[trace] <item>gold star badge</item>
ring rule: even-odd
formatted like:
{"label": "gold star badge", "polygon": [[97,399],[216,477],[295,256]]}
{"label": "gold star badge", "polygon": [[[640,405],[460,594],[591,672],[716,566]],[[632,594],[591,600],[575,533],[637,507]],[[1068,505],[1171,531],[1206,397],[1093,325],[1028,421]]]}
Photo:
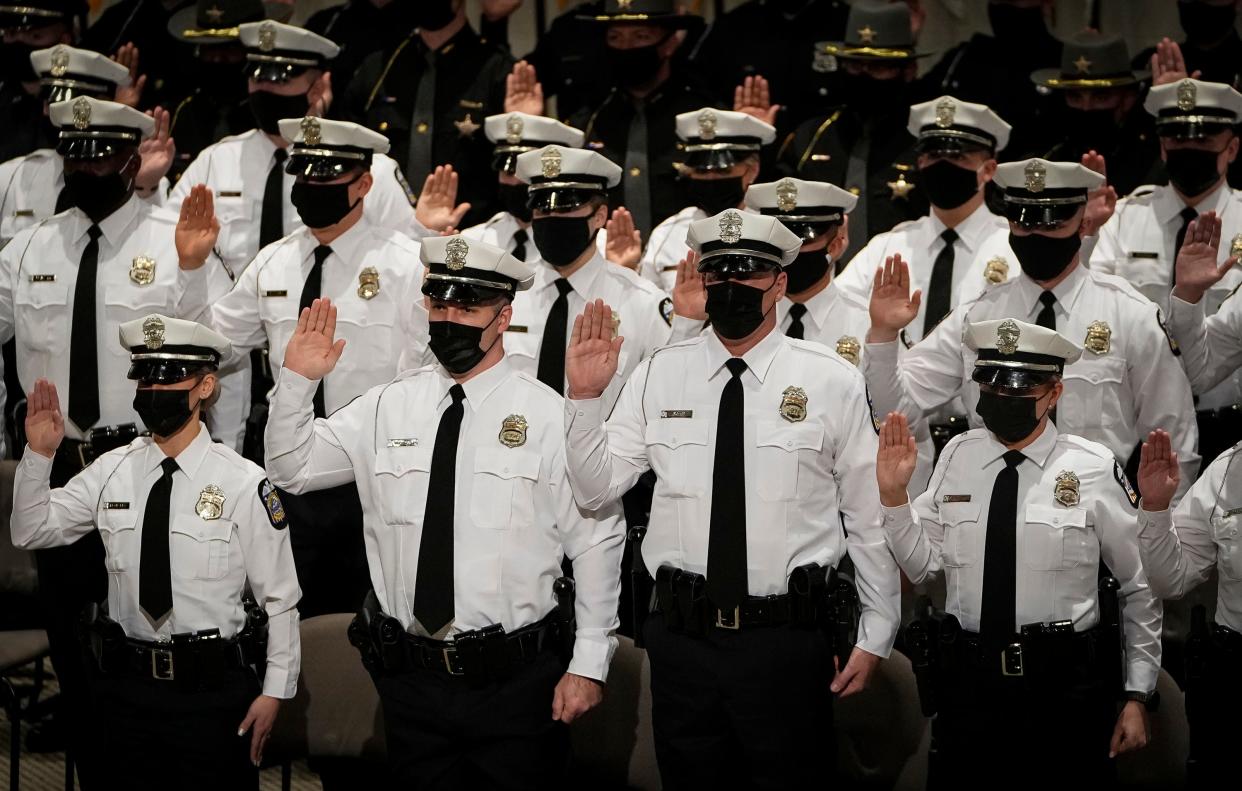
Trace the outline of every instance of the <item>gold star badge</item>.
{"label": "gold star badge", "polygon": [[874,43],[876,36],[876,31],[868,25],[857,30],[860,41],[864,44],[869,45]]}
{"label": "gold star badge", "polygon": [[461,121],[454,121],[454,124],[458,130],[461,137],[471,137],[481,128],[480,125],[474,122],[469,112]]}
{"label": "gold star badge", "polygon": [[129,275],[131,280],[136,284],[141,286],[150,285],[154,280],[155,274],[156,262],[152,257],[141,255],[132,259]]}
{"label": "gold star badge", "polygon": [[356,292],[361,299],[368,300],[373,299],[380,291],[380,276],[376,268],[368,266],[363,269],[359,274],[359,285]]}
{"label": "gold star badge", "polygon": [[1079,74],[1089,74],[1093,62],[1086,58],[1085,55],[1081,55],[1077,60],[1073,61],[1074,65],[1077,69]]}
{"label": "gold star badge", "polygon": [[222,489],[214,484],[210,484],[200,492],[200,496],[195,508],[196,514],[205,520],[218,520],[222,515],[222,510],[226,498]]}
{"label": "gold star badge", "polygon": [[1111,329],[1107,322],[1097,320],[1089,324],[1084,344],[1085,348],[1097,355],[1103,355],[1109,353],[1111,346]]}
{"label": "gold star badge", "polygon": [[205,16],[214,23],[220,22],[224,16],[224,11],[217,6],[212,6],[204,12]]}
{"label": "gold star badge", "polygon": [[887,182],[887,186],[891,192],[891,199],[895,200],[902,199],[908,199],[909,194],[915,187],[915,185],[907,181],[904,173],[900,173],[895,181]]}

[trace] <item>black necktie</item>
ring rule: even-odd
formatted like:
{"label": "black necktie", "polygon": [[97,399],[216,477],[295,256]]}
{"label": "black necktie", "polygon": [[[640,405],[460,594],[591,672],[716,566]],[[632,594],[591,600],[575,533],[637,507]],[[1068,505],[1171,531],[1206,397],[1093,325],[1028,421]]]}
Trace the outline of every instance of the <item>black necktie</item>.
{"label": "black necktie", "polygon": [[732,377],[725,385],[720,398],[714,456],[706,587],[708,597],[715,607],[727,612],[738,606],[748,593],[746,537],[744,442],[744,391],[740,376],[748,367],[742,358],[732,358],[725,362]]}
{"label": "black necktie", "polygon": [[930,335],[939,322],[950,312],[954,258],[954,243],[959,237],[954,229],[946,229],[939,237],[946,243],[935,259],[928,288],[926,309],[922,338]]}
{"label": "black necktie", "polygon": [[[310,307],[314,300],[321,296],[322,267],[325,261],[332,252],[332,248],[325,245],[319,245],[313,250],[314,262],[305,282],[301,295],[299,305],[299,317],[302,310]],[[326,412],[324,404],[324,382],[321,378],[316,389],[313,400],[314,413],[316,417],[326,417]]]}
{"label": "black necktie", "polygon": [[276,148],[274,155],[274,163],[268,173],[262,202],[259,239],[260,249],[284,237],[283,207],[284,201],[284,189],[283,185],[284,163],[288,152],[282,148]]}
{"label": "black necktie", "polygon": [[1174,263],[1171,276],[1173,285],[1176,285],[1176,260],[1184,243],[1189,224],[1198,216],[1196,210],[1190,207],[1186,207],[1179,213],[1182,219],[1182,223],[1176,235],[1174,250]]}
{"label": "black necktie", "polygon": [[87,230],[89,239],[83,251],[76,280],[71,332],[69,401],[68,416],[83,433],[91,428],[100,417],[98,378],[96,302],[96,285],[101,229],[93,223]]}
{"label": "black necktie", "polygon": [[559,293],[548,314],[543,333],[540,349],[537,373],[537,379],[552,388],[559,394],[563,394],[566,342],[566,327],[568,320],[568,307],[567,296],[573,289],[568,280],[560,278],[554,282]]}
{"label": "black necktie", "polygon": [[142,528],[139,589],[139,604],[154,624],[160,622],[173,606],[171,585],[169,539],[170,502],[172,487],[172,476],[179,467],[173,458],[165,458],[161,463],[162,475],[151,488],[146,503]]}
{"label": "black necktie", "polygon": [[1039,300],[1043,306],[1038,315],[1036,321],[1036,325],[1052,330],[1056,331],[1056,317],[1054,306],[1057,301],[1055,294],[1049,290],[1045,290],[1040,293]]}
{"label": "black necktie", "polygon": [[453,619],[455,611],[454,596],[454,509],[456,458],[459,434],[464,410],[462,404],[465,394],[461,384],[454,384],[449,391],[452,402],[441,415],[435,439],[419,552],[413,614],[429,635],[434,635]]}
{"label": "black necktie", "polygon": [[805,304],[794,302],[789,307],[790,324],[786,332],[787,337],[800,339],[804,339],[804,326],[802,322],[802,317],[808,312]]}
{"label": "black necktie", "polygon": [[1016,587],[1016,550],[1018,489],[1019,475],[1016,468],[1026,458],[1020,451],[1012,450],[1006,452],[1003,457],[1006,466],[996,476],[990,502],[986,532],[980,632],[985,638],[1007,641],[1015,635]]}
{"label": "black necktie", "polygon": [[513,237],[514,245],[512,256],[520,261],[526,261],[528,235],[527,230],[518,228]]}

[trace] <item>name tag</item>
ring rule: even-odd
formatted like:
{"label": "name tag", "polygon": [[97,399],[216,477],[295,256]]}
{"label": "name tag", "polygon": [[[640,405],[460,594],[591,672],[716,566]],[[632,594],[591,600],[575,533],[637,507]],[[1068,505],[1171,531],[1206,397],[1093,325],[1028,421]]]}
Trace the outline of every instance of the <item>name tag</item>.
{"label": "name tag", "polygon": [[692,418],[693,414],[693,410],[663,410],[659,413],[661,418]]}
{"label": "name tag", "polygon": [[34,217],[35,215],[34,210],[24,209],[26,210],[15,210],[13,214],[14,217]]}
{"label": "name tag", "polygon": [[1228,518],[1234,516],[1238,514],[1242,514],[1242,507],[1237,508],[1233,508],[1229,510],[1224,513],[1223,518]]}
{"label": "name tag", "polygon": [[464,108],[473,109],[482,109],[485,105],[481,102],[477,102],[463,99],[459,101],[459,105]]}
{"label": "name tag", "polygon": [[528,333],[528,327],[523,325],[511,325],[507,328],[506,332],[521,333]]}
{"label": "name tag", "polygon": [[243,192],[239,191],[220,191],[218,194],[219,197],[224,198],[238,198],[242,197]]}
{"label": "name tag", "polygon": [[661,268],[661,272],[675,271],[678,269],[678,265],[667,265]]}
{"label": "name tag", "polygon": [[288,297],[288,290],[265,290],[262,295],[264,298],[281,297]]}
{"label": "name tag", "polygon": [[1142,259],[1153,259],[1151,260],[1159,259],[1159,254],[1155,252],[1133,251],[1129,254],[1131,258]]}
{"label": "name tag", "polygon": [[55,282],[56,278],[55,274],[34,274],[30,276],[30,282],[35,283],[40,283]]}
{"label": "name tag", "polygon": [[130,508],[130,503],[126,501],[107,501],[103,503],[103,510],[126,510]]}
{"label": "name tag", "polygon": [[821,162],[824,161],[828,161],[831,159],[831,155],[823,154],[814,154],[809,158],[813,161]]}
{"label": "name tag", "polygon": [[942,503],[962,503],[971,502],[972,495],[968,494],[959,494],[955,495],[944,495],[942,498]]}
{"label": "name tag", "polygon": [[416,438],[394,438],[388,440],[387,447],[391,448],[400,447],[417,447],[419,443]]}

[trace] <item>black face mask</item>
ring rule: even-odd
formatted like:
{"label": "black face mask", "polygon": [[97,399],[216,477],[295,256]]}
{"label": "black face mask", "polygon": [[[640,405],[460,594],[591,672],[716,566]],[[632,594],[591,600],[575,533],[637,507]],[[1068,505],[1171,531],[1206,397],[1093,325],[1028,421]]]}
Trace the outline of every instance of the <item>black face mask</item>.
{"label": "black face mask", "polygon": [[1082,144],[1098,150],[1109,150],[1116,138],[1118,127],[1113,109],[1089,110],[1078,110],[1070,108],[1067,113],[1067,122],[1071,138]]}
{"label": "black face mask", "polygon": [[361,198],[351,204],[349,200],[349,186],[361,178],[361,174],[350,182],[335,184],[321,184],[312,182],[294,181],[291,192],[291,200],[301,219],[306,226],[313,229],[320,229],[332,226],[339,222],[361,202]]}
{"label": "black face mask", "polygon": [[1037,397],[1005,396],[982,390],[975,410],[982,420],[986,428],[1004,443],[1014,444],[1030,436],[1039,424],[1041,417],[1035,414]]}
{"label": "black face mask", "polygon": [[440,30],[452,22],[455,16],[451,0],[399,0],[395,5],[405,5],[409,6],[415,26],[427,30]]}
{"label": "black face mask", "polygon": [[102,174],[95,174],[83,171],[71,172],[65,171],[65,184],[70,204],[79,208],[93,220],[98,221],[109,215],[127,201],[133,189],[133,182],[121,172]]}
{"label": "black face mask", "polygon": [[950,161],[941,159],[919,170],[919,181],[929,201],[933,206],[947,210],[958,208],[975,196],[979,190],[976,172],[959,166]]}
{"label": "black face mask", "polygon": [[499,185],[499,197],[504,210],[519,220],[525,223],[530,223],[532,219],[532,209],[527,205],[528,195],[528,186],[524,184],[503,184]]}
{"label": "black face mask", "polygon": [[39,78],[30,60],[30,56],[35,48],[29,45],[15,42],[0,45],[0,80],[7,82],[38,82]]}
{"label": "black face mask", "polygon": [[587,217],[545,217],[533,219],[532,225],[534,242],[543,260],[558,268],[570,265],[590,247],[594,244],[597,232],[591,230],[589,216]]}
{"label": "black face mask", "polygon": [[1178,3],[1179,22],[1187,37],[1187,42],[1208,43],[1220,41],[1234,28],[1236,16],[1235,5],[1231,3],[1221,6],[1215,6],[1200,2],[1189,2],[1182,0]]}
{"label": "black face mask", "polygon": [[760,326],[766,315],[762,306],[763,297],[772,286],[767,289],[761,289],[733,281],[726,281],[706,286],[706,311],[713,327],[722,337],[733,340],[744,338],[750,335]]}
{"label": "black face mask", "polygon": [[1011,4],[993,2],[988,4],[988,14],[994,37],[1008,45],[1023,47],[1031,38],[1032,32],[1045,28],[1045,22],[1041,8],[1020,8]]}
{"label": "black face mask", "polygon": [[737,208],[746,196],[741,176],[717,179],[687,179],[685,185],[688,197],[692,204],[706,212],[708,216],[713,216],[729,208]]}
{"label": "black face mask", "polygon": [[155,435],[162,437],[170,436],[186,425],[193,415],[193,410],[189,401],[189,390],[160,390],[148,388],[138,388],[136,392],[133,407],[147,429]]}
{"label": "black face mask", "polygon": [[497,320],[500,311],[486,327],[480,327],[448,321],[429,321],[429,347],[434,355],[444,368],[453,374],[463,374],[473,369],[491,349],[483,349],[479,346],[484,330]]}
{"label": "black face mask", "polygon": [[787,278],[787,292],[791,294],[797,294],[805,291],[816,284],[826,275],[831,264],[831,260],[824,248],[815,251],[800,252],[792,263],[783,268]]}
{"label": "black face mask", "polygon": [[1173,185],[1184,195],[1194,197],[1201,195],[1216,184],[1222,174],[1216,169],[1219,152],[1197,149],[1179,148],[1166,151],[1166,170]]}
{"label": "black face mask", "polygon": [[648,85],[654,80],[664,61],[659,49],[664,42],[663,40],[654,44],[636,48],[622,49],[607,47],[606,52],[611,74],[615,82],[624,88],[634,88]]}
{"label": "black face mask", "polygon": [[303,117],[307,114],[309,107],[308,94],[282,95],[266,91],[256,91],[250,93],[248,102],[258,128],[263,132],[274,135],[280,135],[278,122],[282,119]]}
{"label": "black face mask", "polygon": [[1060,275],[1069,265],[1081,248],[1081,237],[1076,233],[1064,238],[1057,238],[1035,233],[1024,236],[1019,236],[1011,232],[1009,236],[1010,247],[1018,258],[1021,268],[1026,275],[1036,281],[1049,281]]}

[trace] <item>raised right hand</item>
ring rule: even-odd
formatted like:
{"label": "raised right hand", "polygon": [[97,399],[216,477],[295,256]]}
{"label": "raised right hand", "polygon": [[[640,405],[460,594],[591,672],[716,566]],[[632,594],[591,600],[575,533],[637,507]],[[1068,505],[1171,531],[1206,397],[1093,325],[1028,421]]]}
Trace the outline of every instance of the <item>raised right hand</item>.
{"label": "raised right hand", "polygon": [[178,254],[180,268],[188,270],[198,269],[205,263],[216,243],[220,230],[220,226],[214,212],[214,200],[212,191],[202,183],[193,187],[182,203],[179,219],[175,231],[175,244]]}
{"label": "raised right hand", "polygon": [[1138,479],[1139,489],[1142,496],[1142,508],[1147,511],[1156,512],[1167,510],[1180,482],[1180,474],[1176,452],[1172,450],[1170,435],[1162,429],[1151,431],[1146,441],[1142,444]]}
{"label": "raised right hand", "polygon": [[605,249],[605,257],[609,262],[620,265],[632,270],[637,270],[641,259],[642,247],[641,233],[634,224],[632,216],[625,207],[618,207],[612,214],[606,225],[607,239]]}
{"label": "raised right hand", "polygon": [[688,249],[686,257],[679,262],[675,284],[671,295],[675,314],[692,320],[705,321],[709,318],[706,311],[706,292],[703,277],[697,268],[698,254]]}
{"label": "raised right hand", "polygon": [[1207,290],[1219,282],[1238,261],[1238,257],[1232,255],[1218,265],[1222,222],[1215,212],[1206,212],[1189,223],[1181,249],[1176,258],[1176,284],[1173,290],[1174,296],[1188,303],[1197,303]]}
{"label": "raised right hand", "polygon": [[534,66],[525,61],[518,61],[510,74],[506,76],[506,91],[504,101],[504,109],[505,113],[516,112],[523,112],[530,115],[544,115],[545,103],[542,87],[538,80]]}
{"label": "raised right hand", "polygon": [[457,204],[459,176],[451,165],[439,165],[426,177],[423,188],[416,202],[415,217],[426,228],[439,232],[458,227],[472,205],[468,203]]}
{"label": "raised right hand", "polygon": [[887,258],[883,267],[877,267],[869,307],[871,326],[867,341],[881,343],[896,340],[900,331],[917,316],[921,300],[921,290],[917,290],[910,296],[910,280],[908,266],[898,254]]}
{"label": "raised right hand", "polygon": [[337,320],[337,309],[328,298],[318,298],[313,301],[311,306],[302,310],[295,330],[285,350],[283,366],[310,380],[319,380],[332,371],[340,358],[346,343],[345,339],[335,340],[335,331]]}
{"label": "raised right hand", "polygon": [[612,309],[602,299],[587,303],[584,312],[575,318],[569,346],[566,353],[566,371],[569,389],[566,397],[577,400],[597,398],[605,391],[618,370],[619,353],[625,338],[621,337],[613,338]]}
{"label": "raised right hand", "polygon": [[29,447],[35,452],[47,458],[52,458],[64,437],[64,422],[56,387],[46,379],[37,379],[33,390],[27,395],[27,412],[25,422],[25,431]]}
{"label": "raised right hand", "polygon": [[907,490],[917,463],[917,446],[904,415],[894,412],[889,414],[880,430],[877,456],[876,473],[881,502],[885,507],[898,507],[909,502]]}

